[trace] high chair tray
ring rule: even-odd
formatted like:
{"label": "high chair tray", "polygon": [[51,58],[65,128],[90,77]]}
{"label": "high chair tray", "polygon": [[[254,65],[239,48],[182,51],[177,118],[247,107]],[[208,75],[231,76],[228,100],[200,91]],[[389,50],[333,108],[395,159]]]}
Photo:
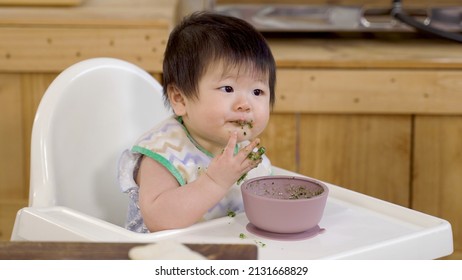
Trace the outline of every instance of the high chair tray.
{"label": "high chair tray", "polygon": [[[327,183],[329,195],[323,217],[320,222],[318,231],[302,238],[288,238],[277,240],[255,234],[244,212],[232,217],[225,217],[196,224],[185,229],[169,230],[146,234],[131,232],[121,227],[66,207],[46,207],[42,208],[26,207],[19,212],[12,236],[12,241],[50,241],[144,243],[153,243],[164,240],[171,240],[186,244],[248,244],[257,245],[259,259],[437,259],[453,253],[453,239],[451,225],[445,220]],[[282,174],[295,175],[292,173],[280,173]]]}
{"label": "high chair tray", "polygon": [[299,240],[278,240],[267,238],[254,234],[248,230],[248,220],[245,214],[241,213],[233,217],[226,217],[198,224],[186,229],[150,234],[152,239],[173,239],[180,242],[193,243],[249,243],[258,245],[258,259],[435,259],[451,254],[453,250],[453,243],[451,226],[447,221],[416,211],[377,199],[333,185],[327,184],[330,190],[325,212],[319,226],[323,231],[305,239]]}

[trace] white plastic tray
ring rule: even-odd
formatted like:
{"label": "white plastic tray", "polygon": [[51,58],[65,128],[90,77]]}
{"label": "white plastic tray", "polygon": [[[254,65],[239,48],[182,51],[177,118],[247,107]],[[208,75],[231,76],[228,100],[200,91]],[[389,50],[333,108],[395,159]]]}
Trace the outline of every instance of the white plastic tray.
{"label": "white plastic tray", "polygon": [[[250,233],[246,228],[248,221],[244,213],[239,214],[234,217],[227,217],[199,224],[183,230],[177,230],[159,237],[159,239],[171,239],[187,243],[256,243],[259,247],[259,259],[434,259],[448,255],[453,252],[453,243],[451,226],[447,221],[348,190],[327,183],[330,191],[324,215],[319,225],[326,230],[318,235],[305,240],[293,241],[280,241],[266,238]],[[245,234],[245,238],[241,238],[241,234]],[[153,232],[152,237],[157,234]]]}
{"label": "white plastic tray", "polygon": [[[390,203],[327,183],[330,191],[324,214],[319,226],[325,229],[323,233],[308,239],[296,241],[280,241],[266,238],[250,233],[246,228],[248,221],[244,213],[239,214],[234,217],[226,217],[197,224],[185,229],[163,231],[149,234],[142,234],[131,232],[120,227],[65,207],[33,208],[25,208],[20,211],[13,231],[12,240],[50,241],[143,242],[155,242],[163,240],[174,240],[184,243],[213,243],[244,244],[253,243],[259,246],[258,259],[430,259],[434,259],[453,254],[453,239],[451,225],[445,220]],[[275,170],[277,174],[298,175],[290,172]]]}

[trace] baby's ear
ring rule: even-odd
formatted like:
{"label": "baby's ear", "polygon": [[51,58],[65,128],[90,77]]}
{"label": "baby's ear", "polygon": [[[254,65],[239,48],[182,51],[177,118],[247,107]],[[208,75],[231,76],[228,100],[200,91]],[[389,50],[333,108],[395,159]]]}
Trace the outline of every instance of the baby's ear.
{"label": "baby's ear", "polygon": [[167,89],[167,92],[170,104],[176,116],[184,116],[186,113],[186,105],[185,98],[180,89],[173,85],[169,85]]}

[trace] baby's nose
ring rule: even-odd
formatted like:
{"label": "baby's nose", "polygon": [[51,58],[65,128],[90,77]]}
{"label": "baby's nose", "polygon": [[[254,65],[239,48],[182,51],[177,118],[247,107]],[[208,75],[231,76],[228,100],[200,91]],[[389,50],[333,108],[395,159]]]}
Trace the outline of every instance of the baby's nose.
{"label": "baby's nose", "polygon": [[250,106],[247,104],[242,104],[238,106],[237,109],[239,111],[246,112],[250,111]]}
{"label": "baby's nose", "polygon": [[250,111],[251,107],[249,102],[248,101],[246,96],[245,95],[241,95],[237,98],[236,102],[236,106],[235,104],[237,111],[243,112],[247,112]]}

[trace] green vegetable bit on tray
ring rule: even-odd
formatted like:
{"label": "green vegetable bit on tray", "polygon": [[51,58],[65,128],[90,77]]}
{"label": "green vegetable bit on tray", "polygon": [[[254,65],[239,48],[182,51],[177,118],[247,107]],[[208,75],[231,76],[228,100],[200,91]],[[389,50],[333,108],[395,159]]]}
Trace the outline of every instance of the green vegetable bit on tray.
{"label": "green vegetable bit on tray", "polygon": [[235,217],[236,215],[236,213],[234,211],[230,210],[227,211],[227,216],[231,217]]}

